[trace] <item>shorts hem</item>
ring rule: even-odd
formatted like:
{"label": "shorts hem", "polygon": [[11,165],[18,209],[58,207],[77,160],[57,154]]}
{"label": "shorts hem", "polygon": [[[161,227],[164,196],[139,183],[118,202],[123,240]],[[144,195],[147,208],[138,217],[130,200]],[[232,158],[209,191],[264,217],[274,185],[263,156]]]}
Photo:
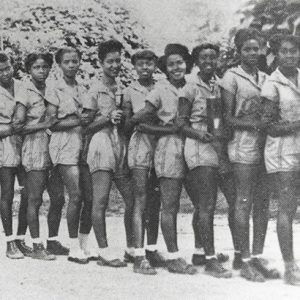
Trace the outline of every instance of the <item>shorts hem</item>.
{"label": "shorts hem", "polygon": [[91,170],[90,171],[91,175],[92,174],[99,171],[103,171],[110,172],[114,173],[114,170],[110,168],[105,168],[101,167],[103,168],[98,168]]}
{"label": "shorts hem", "polygon": [[190,167],[188,166],[189,171],[190,170],[192,170],[198,167],[208,167],[217,168],[215,169],[219,168],[219,165],[207,164],[199,164],[197,165],[192,166],[194,167]]}
{"label": "shorts hem", "polygon": [[269,174],[272,174],[282,172],[296,172],[300,171],[300,167],[297,168],[289,169],[284,168],[286,169],[267,170],[268,175]]}

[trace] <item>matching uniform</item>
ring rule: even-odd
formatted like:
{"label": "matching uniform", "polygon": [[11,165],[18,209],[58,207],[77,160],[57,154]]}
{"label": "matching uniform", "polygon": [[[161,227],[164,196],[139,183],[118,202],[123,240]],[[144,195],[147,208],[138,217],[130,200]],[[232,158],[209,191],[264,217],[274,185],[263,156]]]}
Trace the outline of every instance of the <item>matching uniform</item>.
{"label": "matching uniform", "polygon": [[[91,173],[102,170],[103,171],[112,171],[116,177],[128,175],[127,158],[127,147],[125,137],[118,132],[117,126],[113,126],[108,126],[102,129],[93,135],[90,141],[87,156],[87,161]],[[123,97],[123,92],[119,86],[115,94],[106,87],[102,81],[97,86],[91,89],[89,93],[88,98],[83,107],[89,109],[96,111],[95,120],[96,121],[104,117],[109,117],[112,112],[121,106],[121,100]]]}
{"label": "matching uniform", "polygon": [[[266,81],[262,88],[261,96],[270,100],[278,106],[279,110],[279,121],[283,121],[292,122],[300,120],[300,88],[296,86],[289,80],[277,69],[276,69]],[[300,131],[294,132],[296,133],[278,137],[267,136],[264,155],[266,168],[268,173],[287,172],[300,170]],[[300,82],[300,69],[298,69],[298,82]]]}
{"label": "matching uniform", "polygon": [[[22,142],[21,137],[17,135],[12,135],[14,136],[9,136],[5,138],[0,139],[0,167],[17,167],[21,162],[21,152]],[[0,86],[0,127],[4,129],[9,127],[12,122],[15,110],[16,105],[16,101],[14,96],[9,93],[6,89]],[[20,81],[14,79],[14,89],[15,95],[19,93],[22,85]]]}
{"label": "matching uniform", "polygon": [[[198,75],[197,79],[192,82],[188,82],[183,88],[180,94],[180,97],[186,98],[192,105],[191,115],[189,120],[192,128],[199,130],[207,131],[208,118],[207,113],[206,103],[208,102],[205,100],[213,95],[212,91],[213,87],[203,82]],[[217,153],[211,143],[204,143],[197,139],[193,139],[187,137],[185,141],[184,154],[185,160],[187,165],[190,170],[200,166],[219,167],[219,162]],[[214,84],[214,89],[218,88],[216,84]]]}
{"label": "matching uniform", "polygon": [[[82,138],[81,127],[79,126],[63,131],[58,131],[52,133],[49,145],[49,151],[52,162],[54,166],[58,164],[69,165],[78,165],[80,154],[82,147]],[[69,87],[63,79],[54,83],[53,88],[49,87],[45,96],[50,103],[57,103],[58,107],[58,111],[57,116],[59,120],[72,116],[77,117],[77,115],[82,109],[82,103],[87,91],[83,86],[78,84],[73,87]]]}
{"label": "matching uniform", "polygon": [[[184,178],[186,166],[184,161],[183,148],[183,138],[177,134],[173,134],[160,137],[158,140],[155,151],[154,159],[155,169],[157,177],[175,178],[179,179]],[[168,80],[162,80],[156,84],[154,90],[147,95],[146,100],[152,104],[157,109],[156,113],[159,120],[159,125],[164,126],[174,124],[177,116],[178,102],[181,89],[178,89],[171,84]]]}
{"label": "matching uniform", "polygon": [[[260,96],[261,88],[267,77],[265,73],[258,71],[258,76],[255,78],[243,70],[241,66],[227,70],[222,80],[220,80],[219,85],[227,91],[234,95],[236,100],[235,109],[235,117],[240,118],[245,118],[251,120],[260,119],[263,112],[263,108],[262,101]],[[251,165],[260,164],[263,159],[263,150],[265,138],[264,135],[256,131],[236,130],[235,128],[233,138],[228,144],[228,153],[230,161],[234,163],[250,164]]]}
{"label": "matching uniform", "polygon": [[[154,152],[155,148],[156,140],[155,136],[136,131],[135,130],[131,137],[128,148],[128,165],[131,170],[135,168],[140,169],[151,169],[153,165]],[[124,91],[124,105],[131,107],[132,112],[135,114],[140,110],[144,108],[146,96],[149,94],[149,90],[145,87],[141,85],[137,80],[127,87]],[[154,87],[153,85],[152,91]]]}
{"label": "matching uniform", "polygon": [[[24,167],[26,172],[33,171],[38,171],[45,170],[49,168],[51,164],[49,152],[49,137],[45,131],[38,131],[38,132],[26,135],[23,142],[22,149],[22,164]],[[26,108],[26,125],[34,125],[39,123],[43,121],[45,115],[47,99],[34,85],[31,80],[23,83],[22,87],[19,90],[15,97],[16,102],[23,104]]]}

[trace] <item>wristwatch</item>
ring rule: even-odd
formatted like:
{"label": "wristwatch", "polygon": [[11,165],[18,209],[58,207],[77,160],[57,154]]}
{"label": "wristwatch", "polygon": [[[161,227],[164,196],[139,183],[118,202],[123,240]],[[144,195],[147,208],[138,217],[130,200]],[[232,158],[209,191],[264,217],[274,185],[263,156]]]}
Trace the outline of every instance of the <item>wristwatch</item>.
{"label": "wristwatch", "polygon": [[49,128],[45,130],[46,134],[49,136],[53,135],[52,134],[52,132]]}

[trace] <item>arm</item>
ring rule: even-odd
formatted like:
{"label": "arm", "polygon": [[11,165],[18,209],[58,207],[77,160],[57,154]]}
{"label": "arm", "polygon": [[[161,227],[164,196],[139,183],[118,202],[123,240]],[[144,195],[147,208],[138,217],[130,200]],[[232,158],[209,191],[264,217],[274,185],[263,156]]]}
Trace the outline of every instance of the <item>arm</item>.
{"label": "arm", "polygon": [[223,102],[225,106],[225,111],[224,118],[228,126],[234,129],[238,129],[242,130],[253,131],[257,130],[257,131],[265,129],[267,127],[267,123],[263,120],[255,120],[254,118],[248,117],[242,118],[238,118],[234,116],[235,104],[235,95],[227,91],[222,88],[221,91],[221,96],[223,100]]}
{"label": "arm", "polygon": [[205,131],[198,130],[190,127],[189,120],[189,118],[191,114],[192,108],[192,104],[188,99],[181,97],[179,99],[178,113],[177,124],[180,129],[181,132],[186,136],[193,139],[198,139],[202,141],[203,142],[210,142],[213,140],[213,136],[209,133]]}
{"label": "arm", "polygon": [[158,136],[162,136],[166,135],[175,134],[178,132],[178,127],[175,125],[169,125],[165,126],[153,125],[145,123],[142,123],[138,125],[137,130],[147,134],[150,134]]}
{"label": "arm", "polygon": [[123,110],[124,118],[124,132],[127,137],[130,137],[133,131],[135,126],[134,125],[130,120],[133,115],[132,106],[130,102],[124,102],[122,109]]}
{"label": "arm", "polygon": [[65,131],[71,128],[73,128],[79,126],[80,126],[80,119],[75,115],[70,115],[65,118],[58,121],[55,125],[51,127],[51,131]]}

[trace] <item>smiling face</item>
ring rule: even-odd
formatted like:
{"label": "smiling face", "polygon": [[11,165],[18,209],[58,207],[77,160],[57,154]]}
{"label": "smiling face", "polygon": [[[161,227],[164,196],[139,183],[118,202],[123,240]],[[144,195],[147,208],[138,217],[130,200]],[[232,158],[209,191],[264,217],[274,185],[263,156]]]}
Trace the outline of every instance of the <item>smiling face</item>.
{"label": "smiling face", "polygon": [[136,71],[139,78],[144,80],[151,79],[154,72],[155,72],[156,66],[154,60],[150,59],[138,59],[135,64],[134,67]]}
{"label": "smiling face", "polygon": [[254,39],[250,39],[250,40],[245,41],[242,47],[241,48],[240,54],[241,62],[242,63],[248,66],[255,66],[259,63],[258,62],[260,51],[260,45],[258,40]]}
{"label": "smiling face", "polygon": [[80,64],[80,59],[75,50],[74,52],[67,52],[63,54],[60,65],[59,65],[63,72],[64,76],[71,78],[74,78],[76,75],[78,71]]}
{"label": "smiling face", "polygon": [[113,52],[109,52],[101,63],[102,68],[105,75],[111,78],[113,78],[117,77],[120,71],[121,67],[121,53],[117,51]]}
{"label": "smiling face", "polygon": [[299,48],[293,43],[289,41],[283,41],[279,49],[278,54],[278,62],[280,67],[283,68],[296,69],[298,65],[299,62],[300,52]]}
{"label": "smiling face", "polygon": [[183,79],[186,73],[186,63],[181,55],[177,54],[172,54],[167,57],[166,64],[166,68],[169,79],[173,81],[179,81]]}
{"label": "smiling face", "polygon": [[212,76],[215,72],[217,67],[218,58],[218,54],[216,50],[209,48],[208,49],[204,49],[199,52],[198,56],[198,60],[195,62],[196,64],[199,68],[201,73],[208,76]]}
{"label": "smiling face", "polygon": [[0,62],[0,85],[1,85],[5,86],[10,84],[13,77],[13,68],[9,60],[5,61],[7,62]]}
{"label": "smiling face", "polygon": [[50,67],[44,59],[40,58],[39,58],[32,64],[29,71],[31,76],[32,76],[32,79],[40,83],[44,83],[48,76],[51,68]]}

